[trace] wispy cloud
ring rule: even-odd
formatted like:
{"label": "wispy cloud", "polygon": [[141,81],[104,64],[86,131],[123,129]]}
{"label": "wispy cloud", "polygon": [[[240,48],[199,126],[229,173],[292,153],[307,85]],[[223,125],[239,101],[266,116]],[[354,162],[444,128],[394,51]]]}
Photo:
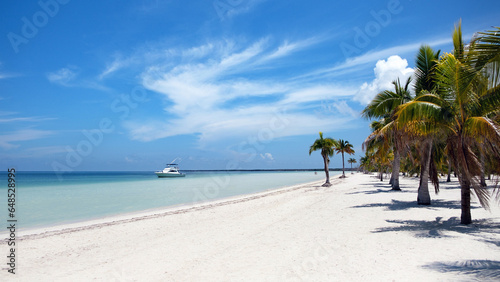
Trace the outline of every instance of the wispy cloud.
{"label": "wispy cloud", "polygon": [[[86,88],[95,89],[103,91],[108,91],[109,89],[98,82],[95,78],[91,79],[80,78],[80,68],[73,66],[65,67],[53,72],[47,73],[46,78],[52,83],[67,87],[79,87]],[[109,70],[110,73],[116,70]]]}
{"label": "wispy cloud", "polygon": [[[200,144],[230,138],[239,138],[257,134],[267,126],[277,113],[291,125],[281,132],[274,132],[274,137],[291,136],[315,133],[319,130],[332,131],[345,128],[343,125],[357,118],[359,114],[348,105],[347,101],[356,101],[363,105],[381,89],[390,85],[395,74],[409,76],[413,71],[404,59],[395,60],[391,56],[398,54],[413,54],[422,43],[414,43],[392,47],[380,50],[373,50],[359,56],[347,59],[341,63],[329,68],[323,67],[295,77],[283,75],[281,70],[286,70],[285,66],[301,61],[300,50],[309,50],[324,41],[324,37],[318,36],[294,41],[284,41],[277,45],[271,37],[265,37],[250,43],[229,40],[208,42],[202,45],[181,49],[164,48],[150,49],[143,53],[143,60],[138,52],[130,58],[121,58],[125,61],[145,62],[141,76],[143,86],[152,91],[162,94],[166,105],[164,119],[146,120],[129,120],[123,123],[132,139],[147,141],[178,135],[191,134],[198,136]],[[342,81],[333,82],[326,77],[352,72],[361,68],[365,71],[369,65],[375,66],[375,79],[361,87],[357,85],[350,85]],[[428,45],[435,46],[451,43],[449,39],[429,41]],[[328,107],[328,120],[321,115],[325,103],[337,103]],[[262,70],[267,71],[265,76],[261,74]]]}
{"label": "wispy cloud", "polygon": [[105,79],[106,78],[112,74],[116,72],[133,64],[134,62],[134,57],[126,58],[124,58],[120,55],[116,55],[113,61],[107,64],[106,68],[98,75],[99,80]]}
{"label": "wispy cloud", "polygon": [[[230,41],[209,43],[183,51],[169,50],[168,55],[176,54],[164,64],[160,63],[147,66],[142,74],[142,82],[145,88],[162,94],[167,104],[164,120],[137,121],[131,120],[124,123],[133,139],[148,141],[183,134],[198,134],[200,143],[215,141],[226,138],[244,137],[258,132],[269,127],[269,123],[278,118],[288,125],[286,130],[273,132],[273,137],[290,136],[314,133],[320,129],[325,130],[340,129],[345,122],[353,119],[351,114],[338,114],[328,119],[323,119],[308,108],[320,107],[321,101],[350,97],[356,94],[357,88],[325,82],[319,83],[298,82],[281,77],[277,60],[293,61],[298,51],[322,41],[318,39],[287,42],[277,45],[273,44],[270,38],[263,38],[244,47]],[[262,68],[275,70],[276,75],[264,76],[259,73]]]}
{"label": "wispy cloud", "polygon": [[266,0],[247,0],[243,1],[221,0],[213,0],[213,6],[220,20],[229,19],[240,14],[246,13],[250,12],[253,8]]}
{"label": "wispy cloud", "polygon": [[52,72],[47,74],[47,79],[52,83],[60,84],[61,85],[66,86],[70,86],[76,77],[77,76],[77,72],[76,72],[73,67],[72,69],[68,68],[63,68],[59,70],[54,72]]}
{"label": "wispy cloud", "polygon": [[50,120],[54,120],[57,118],[38,117],[14,117],[10,118],[0,118],[0,123],[4,123],[21,122],[41,122]]}
{"label": "wispy cloud", "polygon": [[21,146],[17,143],[24,141],[36,140],[38,139],[45,138],[56,133],[53,131],[42,130],[30,129],[24,129],[9,133],[0,135],[0,148],[7,149],[13,149]]}
{"label": "wispy cloud", "polygon": [[448,36],[443,39],[430,40],[429,42],[416,42],[408,44],[395,46],[379,50],[371,50],[359,56],[348,58],[343,62],[332,67],[316,70],[299,77],[314,77],[337,76],[355,72],[359,70],[359,67],[366,67],[366,65],[373,64],[379,60],[386,59],[393,55],[400,55],[410,54],[414,55],[418,49],[423,43],[431,46],[436,47],[451,43],[453,41]]}
{"label": "wispy cloud", "polygon": [[274,158],[271,153],[263,153],[265,154],[260,154],[260,157],[264,160],[274,161]]}

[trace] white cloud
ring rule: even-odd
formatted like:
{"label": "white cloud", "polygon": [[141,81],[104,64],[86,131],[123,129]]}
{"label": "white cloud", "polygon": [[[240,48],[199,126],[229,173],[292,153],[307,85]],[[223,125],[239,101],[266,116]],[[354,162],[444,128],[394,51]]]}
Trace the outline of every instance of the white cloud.
{"label": "white cloud", "polygon": [[266,0],[249,0],[245,1],[214,1],[213,6],[217,14],[222,21],[227,18],[231,18],[237,15],[241,14],[246,13],[253,9],[253,7],[260,3]]}
{"label": "white cloud", "polygon": [[260,157],[264,160],[274,161],[274,159],[271,153],[263,153],[265,154],[260,154]]}
{"label": "white cloud", "polygon": [[50,82],[60,84],[66,86],[70,85],[70,83],[74,80],[77,75],[75,71],[74,71],[69,68],[63,68],[55,72],[49,73],[48,72],[47,77]]}
{"label": "white cloud", "polygon": [[[267,134],[273,138],[314,133],[320,130],[333,130],[342,128],[342,124],[353,119],[352,115],[339,113],[327,119],[317,116],[312,110],[306,111],[305,107],[312,107],[327,99],[352,97],[357,89],[329,83],[313,83],[289,81],[280,77],[279,69],[273,77],[255,75],[263,68],[269,69],[278,68],[275,63],[279,59],[287,60],[307,44],[303,42],[288,42],[273,48],[269,38],[264,38],[243,49],[231,41],[210,43],[202,46],[189,49],[185,52],[169,50],[169,56],[176,55],[165,63],[160,61],[147,67],[142,76],[144,87],[163,95],[166,103],[164,120],[144,120],[136,121],[130,120],[124,123],[133,139],[147,141],[183,134],[197,134],[201,145],[207,143],[229,138],[247,138]],[[279,126],[280,122],[286,121],[286,129]]]}
{"label": "white cloud", "polygon": [[408,67],[408,61],[396,55],[390,57],[386,60],[379,60],[374,68],[375,78],[372,82],[368,83],[365,82],[360,88],[353,100],[357,101],[364,105],[368,104],[379,92],[386,90],[393,90],[394,86],[392,84],[393,81],[399,78],[401,83],[405,83],[408,77],[412,77],[414,69]]}
{"label": "white cloud", "polygon": [[[93,78],[91,79],[79,78],[79,68],[72,66],[66,67],[54,72],[48,73],[46,78],[52,83],[58,84],[67,87],[80,87],[100,90],[103,91],[109,91],[109,89],[98,82]],[[110,73],[117,70],[107,70],[111,72]]]}
{"label": "white cloud", "polygon": [[422,44],[426,44],[432,47],[440,46],[442,45],[451,43],[452,41],[448,35],[442,39],[431,40],[427,43],[423,41],[391,47],[384,49],[374,51],[374,50],[369,51],[359,56],[348,58],[342,63],[332,67],[317,70],[298,77],[300,78],[307,77],[314,77],[335,76],[344,75],[348,73],[352,73],[367,65],[380,60],[396,54],[400,55],[409,54],[415,54]]}
{"label": "white cloud", "polygon": [[357,117],[359,116],[359,112],[356,111],[349,106],[345,100],[341,100],[343,101],[337,101],[331,105],[341,114],[347,116]]}
{"label": "white cloud", "polygon": [[137,58],[134,56],[129,57],[125,57],[120,54],[117,54],[113,56],[113,61],[112,61],[106,65],[105,69],[98,75],[98,80],[102,80],[117,72],[133,65],[137,64]]}
{"label": "white cloud", "polygon": [[0,135],[0,148],[7,149],[13,149],[18,147],[21,145],[15,143],[23,141],[35,140],[47,137],[55,133],[52,131],[41,130],[29,129],[25,129],[23,130],[19,130],[8,134]]}
{"label": "white cloud", "polygon": [[[41,122],[49,120],[55,120],[55,118],[34,117],[13,117],[11,118],[0,118],[0,123],[22,122]],[[1,117],[1,113],[0,115]]]}

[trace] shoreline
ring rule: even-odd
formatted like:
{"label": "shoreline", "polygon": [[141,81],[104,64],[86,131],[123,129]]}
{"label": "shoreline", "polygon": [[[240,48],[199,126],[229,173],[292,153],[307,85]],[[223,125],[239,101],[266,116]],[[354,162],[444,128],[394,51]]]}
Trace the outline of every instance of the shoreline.
{"label": "shoreline", "polygon": [[[68,226],[77,227],[81,224],[106,222],[117,217],[121,219],[159,212],[163,210],[192,205],[215,200],[241,196],[283,188],[290,185],[302,184],[320,179],[320,177],[307,177],[310,172],[271,172],[273,176],[267,180],[260,181],[258,177],[253,177],[252,183],[257,184],[252,186],[247,185],[250,189],[244,187],[236,182],[241,177],[248,177],[249,174],[235,176],[233,183],[229,183],[228,176],[223,172],[222,176],[207,174],[203,174],[203,178],[198,177],[182,182],[189,186],[186,190],[182,189],[182,184],[174,189],[164,189],[164,185],[170,186],[166,180],[160,179],[155,175],[143,179],[134,176],[123,179],[104,172],[107,178],[91,178],[91,182],[78,182],[80,178],[62,183],[52,183],[52,179],[42,185],[32,185],[27,188],[35,187],[39,188],[57,186],[53,189],[63,189],[64,195],[69,195],[70,203],[74,203],[77,208],[73,210],[72,205],[67,204],[64,197],[55,196],[49,200],[56,208],[58,213],[51,212],[51,206],[45,204],[45,209],[38,208],[34,196],[30,197],[34,204],[25,208],[20,207],[25,213],[19,220],[19,232],[35,233],[37,229],[57,229],[61,226]],[[92,195],[92,193],[102,194],[96,198],[96,211],[87,211],[94,202],[88,197],[83,200],[91,205],[80,205],[78,199],[73,196],[69,185],[82,185],[83,189],[88,190],[86,195]],[[122,193],[133,195],[139,193],[138,185],[149,185],[153,182],[151,193],[144,196],[140,195],[139,200],[131,197],[120,197]],[[104,199],[112,199],[115,194],[118,198],[126,201],[115,200],[111,205],[116,208],[107,208],[108,203]],[[99,183],[105,186],[108,180],[112,183],[111,189],[99,189]],[[0,239],[8,235],[8,231],[0,230]],[[217,191],[213,194],[213,189],[207,192],[207,187],[213,188],[214,184]],[[28,184],[36,180],[36,178],[27,179]],[[152,202],[141,200],[143,198],[152,198]],[[287,177],[287,173],[292,173],[291,179]],[[28,213],[29,210],[40,211],[33,213]],[[44,191],[40,188],[33,191]],[[38,195],[43,198],[46,194]],[[281,179],[290,180],[281,182]],[[56,202],[53,198],[61,200]],[[254,172],[259,174],[266,172]],[[135,183],[147,183],[145,184],[133,184]],[[68,216],[64,211],[68,210]],[[126,207],[121,209],[120,205]],[[124,181],[122,185],[119,181]],[[33,217],[29,215],[38,215]]]}
{"label": "shoreline", "polygon": [[[15,279],[22,281],[45,280],[57,281],[80,280],[195,281],[271,280],[276,281],[403,281],[414,280],[441,281],[472,280],[491,281],[500,279],[500,208],[495,205],[490,212],[478,207],[477,202],[473,200],[473,225],[460,225],[460,192],[456,179],[450,184],[443,183],[439,195],[431,194],[432,206],[417,206],[416,200],[418,180],[402,177],[400,183],[403,192],[391,192],[387,181],[380,182],[375,175],[346,174],[347,178],[331,177],[332,187],[321,187],[322,180],[254,194],[247,196],[208,202],[189,207],[181,207],[161,213],[84,227],[23,236],[18,242],[20,252],[16,258],[19,265]],[[13,278],[3,269],[0,278]]]}
{"label": "shoreline", "polygon": [[[20,229],[17,232],[17,240],[21,241],[26,238],[42,236],[43,237],[96,228],[124,223],[132,222],[167,216],[169,215],[202,210],[218,206],[228,205],[243,202],[249,201],[263,197],[284,193],[316,184],[324,181],[313,181],[294,185],[268,189],[260,192],[245,194],[195,203],[178,204],[176,205],[150,209],[146,210],[119,214],[92,219],[39,227]],[[6,240],[9,234],[8,231],[2,231],[0,234],[2,241]]]}

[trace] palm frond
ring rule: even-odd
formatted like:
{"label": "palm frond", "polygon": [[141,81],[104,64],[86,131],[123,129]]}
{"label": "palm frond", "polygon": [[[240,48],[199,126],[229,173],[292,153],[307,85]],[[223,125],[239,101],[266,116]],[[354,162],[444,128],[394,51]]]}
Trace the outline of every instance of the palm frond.
{"label": "palm frond", "polygon": [[492,120],[488,118],[484,117],[471,117],[466,120],[463,130],[464,135],[470,138],[478,139],[482,140],[479,142],[483,143],[483,140],[488,140],[495,145],[500,147],[500,129],[498,125]]}
{"label": "palm frond", "polygon": [[435,52],[430,46],[426,45],[422,45],[419,50],[417,54],[415,65],[415,70],[414,74],[415,78],[415,92],[418,97],[422,92],[433,92],[436,86],[433,72],[438,60],[440,51]]}
{"label": "palm frond", "polygon": [[461,22],[461,18],[458,23],[455,26],[455,28],[452,36],[454,49],[453,54],[459,61],[463,60],[464,56],[464,45],[462,39]]}
{"label": "palm frond", "polygon": [[472,62],[477,71],[483,69],[489,65],[490,80],[492,80],[494,84],[492,85],[498,85],[500,77],[500,27],[495,27],[491,31],[479,32],[479,37],[474,40],[474,44],[475,58],[473,58]]}

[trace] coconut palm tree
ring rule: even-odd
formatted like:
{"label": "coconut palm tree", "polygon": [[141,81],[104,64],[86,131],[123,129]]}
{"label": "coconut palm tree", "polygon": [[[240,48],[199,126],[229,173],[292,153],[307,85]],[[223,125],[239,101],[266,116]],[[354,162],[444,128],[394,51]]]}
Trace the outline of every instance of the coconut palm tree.
{"label": "coconut palm tree", "polygon": [[343,173],[341,177],[341,178],[345,178],[345,170],[344,153],[346,153],[350,155],[352,155],[356,152],[353,149],[353,145],[348,142],[348,141],[341,139],[339,139],[334,149],[338,155],[340,152],[342,155]]}
{"label": "coconut palm tree", "polygon": [[419,123],[421,132],[439,131],[443,133],[446,138],[447,148],[451,163],[457,173],[461,188],[461,224],[468,224],[472,222],[470,210],[471,188],[472,187],[481,205],[487,209],[489,205],[489,192],[482,188],[479,182],[481,167],[478,155],[473,151],[477,145],[490,154],[495,155],[498,165],[500,165],[500,126],[492,118],[500,112],[500,29],[484,33],[466,47],[462,40],[460,23],[456,26],[453,36],[454,50],[453,54],[444,54],[435,69],[437,88],[438,92],[423,94],[417,97],[412,101],[400,107],[397,114],[399,123]]}
{"label": "coconut palm tree", "polygon": [[309,150],[309,154],[310,156],[313,151],[320,150],[321,152],[321,156],[323,157],[325,174],[326,176],[326,180],[324,184],[321,186],[327,187],[331,186],[330,182],[329,171],[329,164],[330,160],[329,157],[333,156],[334,151],[334,147],[338,146],[337,145],[337,141],[335,139],[329,138],[323,138],[323,134],[324,133],[320,132],[319,133],[320,138],[316,139],[313,144],[314,145],[311,145]]}
{"label": "coconut palm tree", "polygon": [[390,144],[385,137],[385,134],[382,133],[383,129],[388,128],[387,124],[391,122],[385,118],[379,119],[381,120],[371,122],[370,127],[372,129],[372,133],[366,138],[362,145],[362,149],[365,150],[366,148],[366,155],[370,157],[370,161],[372,165],[378,168],[380,177],[380,181],[383,181],[383,174],[388,165],[389,157],[391,149]]}
{"label": "coconut palm tree", "polygon": [[[424,132],[420,131],[418,126],[412,128],[417,128],[413,138],[414,143],[420,152],[420,179],[418,191],[417,202],[420,205],[431,205],[431,200],[428,185],[430,176],[434,185],[436,193],[439,191],[439,183],[437,177],[437,172],[433,169],[432,154],[433,149],[436,138],[437,131]],[[430,47],[426,45],[422,45],[418,51],[415,63],[415,88],[416,97],[430,93],[435,93],[437,86],[435,75],[435,68],[438,62],[440,51],[435,51]]]}
{"label": "coconut palm tree", "polygon": [[350,158],[349,160],[348,158],[348,163],[350,163],[351,165],[351,174],[353,170],[352,164],[354,164],[352,163],[357,163],[357,160],[354,158]]}
{"label": "coconut palm tree", "polygon": [[360,166],[359,166],[363,171],[364,174],[368,173],[372,170],[371,159],[370,154],[369,156],[368,152],[365,152],[365,156],[361,157],[360,160]]}
{"label": "coconut palm tree", "polygon": [[362,116],[366,118],[384,118],[386,123],[384,127],[375,132],[383,137],[385,141],[391,144],[394,154],[392,174],[391,180],[392,190],[400,190],[399,183],[400,160],[400,156],[403,150],[403,145],[401,140],[404,134],[404,128],[398,128],[395,122],[395,113],[398,107],[412,99],[409,89],[411,78],[408,78],[403,88],[399,79],[392,82],[395,88],[395,91],[386,90],[378,93],[366,108],[362,112]]}

